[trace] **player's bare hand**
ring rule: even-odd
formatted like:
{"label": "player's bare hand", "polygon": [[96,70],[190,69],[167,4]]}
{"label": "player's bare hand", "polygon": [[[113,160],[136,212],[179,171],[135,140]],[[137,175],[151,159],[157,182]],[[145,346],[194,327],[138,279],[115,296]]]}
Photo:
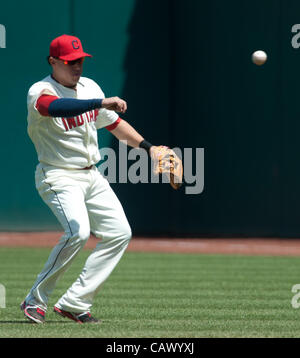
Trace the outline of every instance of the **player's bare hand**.
{"label": "player's bare hand", "polygon": [[102,108],[105,108],[109,110],[113,110],[117,112],[124,113],[125,113],[127,109],[127,102],[118,97],[111,97],[109,98],[104,98],[102,102]]}

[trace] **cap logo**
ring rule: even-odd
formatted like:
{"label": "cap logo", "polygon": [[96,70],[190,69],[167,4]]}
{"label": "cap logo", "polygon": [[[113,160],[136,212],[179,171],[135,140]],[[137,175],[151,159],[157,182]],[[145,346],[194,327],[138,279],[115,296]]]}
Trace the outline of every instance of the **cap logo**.
{"label": "cap logo", "polygon": [[73,48],[75,49],[79,49],[80,47],[77,40],[73,40],[72,43]]}

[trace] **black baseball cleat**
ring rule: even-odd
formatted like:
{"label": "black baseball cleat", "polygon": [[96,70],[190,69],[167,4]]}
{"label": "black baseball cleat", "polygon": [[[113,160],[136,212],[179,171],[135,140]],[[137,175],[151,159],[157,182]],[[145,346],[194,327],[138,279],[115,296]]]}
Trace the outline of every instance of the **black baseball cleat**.
{"label": "black baseball cleat", "polygon": [[31,322],[38,323],[44,323],[45,321],[45,311],[35,305],[30,305],[25,302],[27,301],[23,301],[20,306],[20,308],[24,313],[25,317],[27,317]]}
{"label": "black baseball cleat", "polygon": [[102,322],[96,319],[97,318],[92,317],[90,313],[88,312],[77,313],[65,311],[58,308],[55,305],[53,311],[63,317],[69,318],[70,319],[80,324],[87,323],[99,323]]}

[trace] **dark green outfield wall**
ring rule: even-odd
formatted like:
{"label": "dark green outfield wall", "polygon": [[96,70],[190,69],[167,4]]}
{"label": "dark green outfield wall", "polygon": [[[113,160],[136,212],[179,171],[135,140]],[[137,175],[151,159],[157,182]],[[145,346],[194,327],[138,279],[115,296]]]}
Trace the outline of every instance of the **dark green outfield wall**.
{"label": "dark green outfield wall", "polygon": [[[196,195],[187,195],[184,187],[176,192],[168,184],[112,184],[123,205],[135,234],[221,236],[265,236],[298,237],[300,233],[300,107],[300,49],[292,48],[292,25],[300,23],[300,2],[295,0],[208,1],[196,0],[141,0],[79,1],[36,1],[1,4],[0,21],[6,28],[6,48],[0,49],[0,72],[1,78],[0,97],[2,109],[2,140],[0,230],[60,229],[50,211],[38,196],[34,186],[34,172],[37,161],[35,151],[26,133],[26,93],[31,84],[47,75],[49,68],[45,60],[50,40],[63,33],[74,34],[81,38],[86,51],[95,56],[85,62],[85,75],[96,80],[108,96],[119,95],[127,100],[129,107],[123,118],[127,120],[151,142],[184,148],[205,149],[204,192]],[[268,62],[261,68],[251,63],[251,52],[261,48],[269,54]],[[100,146],[118,147],[117,141],[103,129],[99,132]]]}

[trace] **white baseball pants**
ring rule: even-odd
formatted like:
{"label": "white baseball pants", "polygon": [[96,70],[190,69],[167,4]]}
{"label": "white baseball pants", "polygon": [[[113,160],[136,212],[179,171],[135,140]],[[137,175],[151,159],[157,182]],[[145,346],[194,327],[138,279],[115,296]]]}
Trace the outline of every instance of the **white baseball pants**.
{"label": "white baseball pants", "polygon": [[61,309],[71,312],[82,312],[89,311],[92,305],[94,296],[120,260],[131,238],[131,230],[121,204],[107,181],[94,166],[91,170],[69,170],[38,164],[35,175],[37,191],[56,216],[63,227],[64,233],[59,242],[52,251],[43,269],[26,298],[27,303],[36,305],[46,311],[49,297],[53,290],[58,280],[70,265],[73,260],[89,238],[91,232],[101,240],[88,258],[81,273],[77,279],[55,305]]}

